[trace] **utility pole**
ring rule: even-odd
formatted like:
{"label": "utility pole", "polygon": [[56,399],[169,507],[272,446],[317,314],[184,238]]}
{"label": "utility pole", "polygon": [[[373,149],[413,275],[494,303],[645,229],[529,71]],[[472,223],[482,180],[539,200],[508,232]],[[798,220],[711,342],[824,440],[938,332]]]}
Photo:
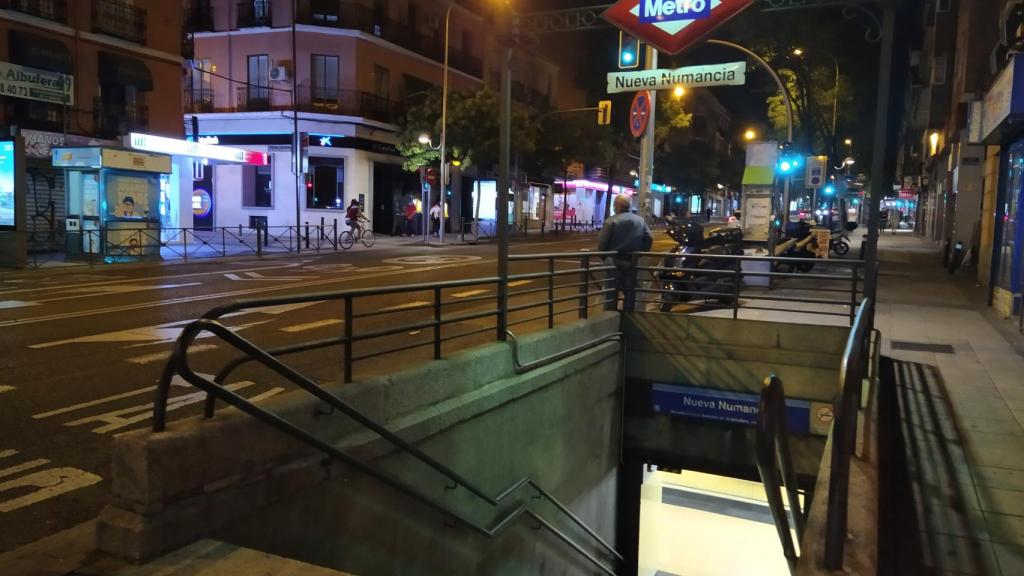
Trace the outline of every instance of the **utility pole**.
{"label": "utility pole", "polygon": [[502,51],[500,89],[499,171],[497,186],[497,195],[498,275],[499,279],[498,290],[498,316],[497,337],[499,341],[505,341],[508,321],[509,229],[509,212],[508,207],[510,175],[511,113],[511,70],[513,51],[518,24],[514,13],[510,13],[507,20],[508,26],[505,39],[506,45]]}
{"label": "utility pole", "polygon": [[887,134],[894,51],[896,9],[892,3],[886,3],[883,9],[881,64],[878,83],[872,164],[871,193],[869,206],[868,237],[864,258],[866,262],[864,291],[865,297],[877,303],[879,215],[881,198],[886,188],[891,186],[891,179],[886,170],[886,159],[888,138]]}

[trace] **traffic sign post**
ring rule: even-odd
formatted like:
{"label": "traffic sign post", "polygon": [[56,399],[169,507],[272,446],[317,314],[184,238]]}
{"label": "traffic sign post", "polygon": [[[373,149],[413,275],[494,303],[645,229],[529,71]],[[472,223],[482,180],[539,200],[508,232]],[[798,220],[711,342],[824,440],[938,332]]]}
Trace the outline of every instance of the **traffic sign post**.
{"label": "traffic sign post", "polygon": [[[638,191],[638,213],[645,218],[650,212],[650,201],[651,185],[653,181],[654,147],[654,139],[656,108],[656,93],[648,93],[649,111],[641,144],[641,157],[639,173],[640,185]],[[657,52],[652,46],[647,46],[645,68],[654,70],[657,66]]]}
{"label": "traffic sign post", "polygon": [[[648,78],[657,67],[657,50],[670,54],[676,54],[700,40],[714,29],[753,4],[754,0],[620,0],[603,14],[604,18],[620,29],[647,44],[644,70]],[[649,207],[653,168],[654,136],[656,112],[656,98],[649,96],[649,111],[642,132],[638,201],[640,214],[645,217],[649,214]],[[630,131],[636,136],[634,113],[631,109],[630,120]],[[721,74],[717,81],[725,82],[727,74]],[[717,80],[713,73],[710,81]],[[615,81],[609,76],[610,85]],[[634,97],[634,107],[638,103]]]}

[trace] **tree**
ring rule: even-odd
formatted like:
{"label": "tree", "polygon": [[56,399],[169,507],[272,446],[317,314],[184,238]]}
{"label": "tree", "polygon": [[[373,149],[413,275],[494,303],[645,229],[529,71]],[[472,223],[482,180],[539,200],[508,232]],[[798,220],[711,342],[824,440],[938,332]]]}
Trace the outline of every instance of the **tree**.
{"label": "tree", "polygon": [[[496,94],[488,88],[471,90],[449,93],[447,127],[448,158],[460,161],[464,167],[475,165],[486,170],[494,166],[498,162],[499,142],[499,102]],[[439,91],[434,90],[419,104],[412,107],[407,112],[405,121],[398,135],[397,149],[404,158],[403,168],[412,171],[438,161],[441,152],[419,142],[420,135],[427,134],[433,139],[432,145],[438,145],[441,131],[441,99]],[[530,120],[529,109],[515,102],[512,111],[512,149],[522,154],[531,155],[535,146],[535,126]]]}

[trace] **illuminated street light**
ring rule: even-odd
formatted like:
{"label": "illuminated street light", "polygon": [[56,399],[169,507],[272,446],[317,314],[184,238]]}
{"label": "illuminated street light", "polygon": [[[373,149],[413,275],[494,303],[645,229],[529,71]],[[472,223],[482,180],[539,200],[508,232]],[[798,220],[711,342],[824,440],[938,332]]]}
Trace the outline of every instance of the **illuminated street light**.
{"label": "illuminated street light", "polygon": [[853,142],[852,139],[848,138],[847,137],[844,141],[844,144],[847,146],[852,146]]}
{"label": "illuminated street light", "polygon": [[746,141],[751,141],[757,138],[757,134],[753,129],[750,129],[746,130],[743,136]]}
{"label": "illuminated street light", "polygon": [[804,53],[803,49],[799,48],[795,48],[792,52],[795,56],[799,57],[803,55]]}
{"label": "illuminated street light", "polygon": [[686,92],[685,88],[683,86],[679,85],[674,88],[673,93],[674,97],[678,99],[684,96]]}
{"label": "illuminated street light", "polygon": [[431,143],[431,139],[430,136],[424,133],[425,134],[421,134],[418,138],[418,142],[423,145],[428,145],[428,147]]}

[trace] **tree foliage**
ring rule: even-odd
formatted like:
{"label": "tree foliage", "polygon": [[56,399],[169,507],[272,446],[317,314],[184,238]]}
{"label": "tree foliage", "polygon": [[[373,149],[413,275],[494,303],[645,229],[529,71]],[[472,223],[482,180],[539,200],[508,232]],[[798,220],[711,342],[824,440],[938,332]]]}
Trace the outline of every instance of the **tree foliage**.
{"label": "tree foliage", "polygon": [[[497,95],[489,89],[450,92],[448,102],[447,135],[448,157],[461,162],[464,168],[474,164],[487,170],[497,163],[499,150],[499,103]],[[433,90],[420,103],[409,108],[404,124],[398,134],[397,150],[405,159],[402,168],[411,171],[439,160],[440,152],[429,145],[419,143],[420,135],[425,134],[431,137],[433,146],[438,146],[441,132],[441,91]],[[530,120],[530,111],[524,106],[514,102],[512,113],[512,149],[522,154],[529,155],[533,153],[536,143],[536,127]]]}

